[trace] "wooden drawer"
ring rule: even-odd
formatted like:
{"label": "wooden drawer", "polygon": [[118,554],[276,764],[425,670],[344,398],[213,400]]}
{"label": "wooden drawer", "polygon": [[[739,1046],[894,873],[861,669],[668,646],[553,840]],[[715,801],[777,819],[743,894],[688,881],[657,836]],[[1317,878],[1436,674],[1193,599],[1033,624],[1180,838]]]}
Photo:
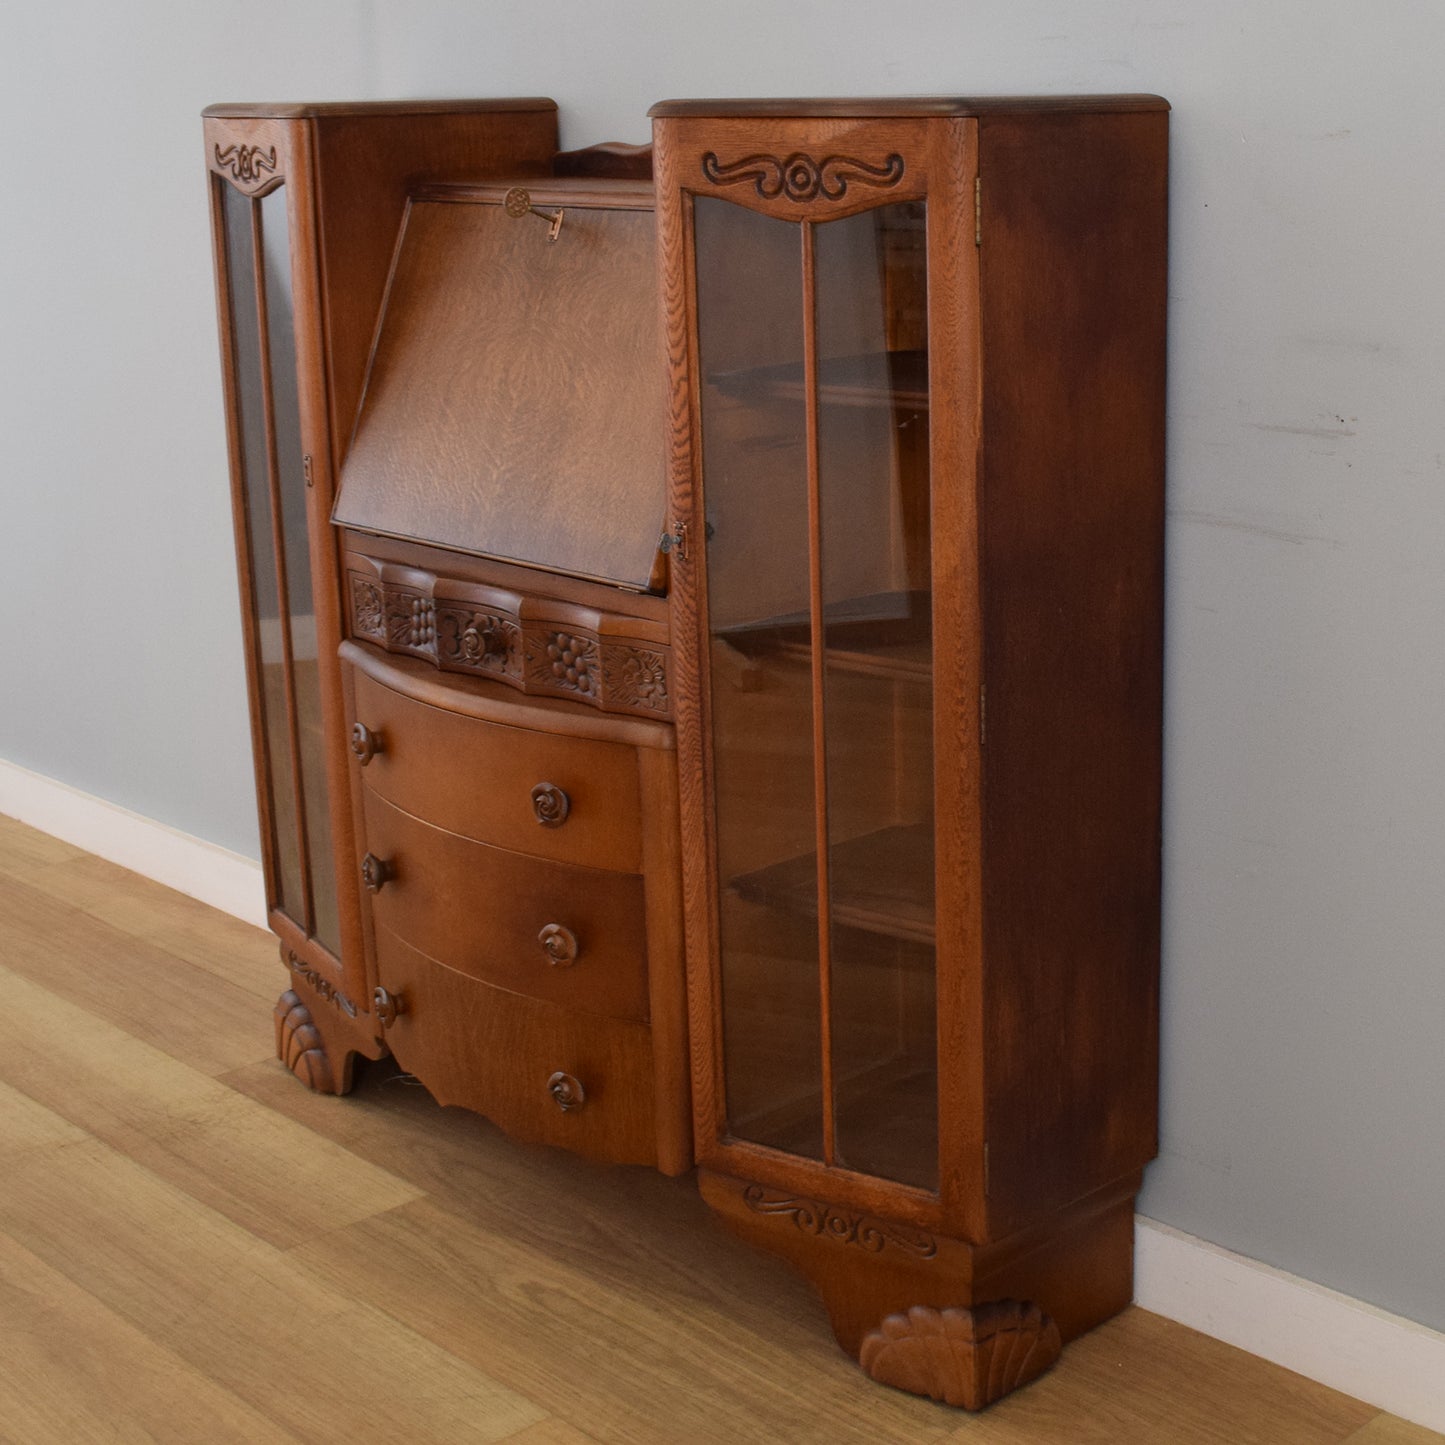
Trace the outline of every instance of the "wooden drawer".
{"label": "wooden drawer", "polygon": [[462,975],[560,1005],[617,1018],[648,1019],[646,926],[643,881],[639,876],[555,863],[489,846],[427,824],[362,788],[366,848],[385,876],[372,896],[372,915],[378,931],[384,929]]}
{"label": "wooden drawer", "polygon": [[356,667],[351,669],[354,682],[353,750],[366,782],[375,793],[403,809],[451,831],[506,848],[565,862],[632,872],[641,872],[641,812],[636,751],[625,744],[489,722],[409,697]]}
{"label": "wooden drawer", "polygon": [[[656,1165],[659,1158],[651,1032],[642,1024],[574,1014],[556,1005],[493,988],[456,972],[423,955],[382,926],[375,931],[380,985],[401,1005],[385,1036],[401,1066],[422,1079],[439,1102],[474,1109],[519,1138],[559,1146],[608,1162]],[[557,1094],[574,1105],[562,1109]]]}

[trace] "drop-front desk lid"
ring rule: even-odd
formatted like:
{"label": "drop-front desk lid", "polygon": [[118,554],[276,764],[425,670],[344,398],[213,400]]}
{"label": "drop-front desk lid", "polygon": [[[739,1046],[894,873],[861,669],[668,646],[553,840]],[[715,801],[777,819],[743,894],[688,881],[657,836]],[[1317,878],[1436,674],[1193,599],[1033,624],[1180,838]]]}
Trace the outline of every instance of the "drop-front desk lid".
{"label": "drop-front desk lid", "polygon": [[[663,370],[660,356],[652,188],[646,183],[587,180],[527,181],[532,211],[505,185],[427,188],[412,198],[402,225],[362,400],[333,515],[340,525],[643,589],[653,583],[664,519]],[[564,217],[553,241],[551,216],[560,209]]]}

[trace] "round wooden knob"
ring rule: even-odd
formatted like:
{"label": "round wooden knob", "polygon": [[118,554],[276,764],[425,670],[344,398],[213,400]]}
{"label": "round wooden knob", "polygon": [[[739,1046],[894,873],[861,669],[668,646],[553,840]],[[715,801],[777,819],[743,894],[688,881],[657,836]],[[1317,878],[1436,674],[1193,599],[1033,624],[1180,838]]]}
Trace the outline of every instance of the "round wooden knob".
{"label": "round wooden knob", "polygon": [[370,729],[363,723],[358,721],[353,726],[350,737],[350,746],[353,753],[358,759],[360,766],[364,767],[378,754],[384,751],[381,736]]}
{"label": "round wooden knob", "polygon": [[366,889],[373,894],[378,893],[387,881],[395,878],[395,869],[392,863],[368,852],[363,859],[361,867],[361,878]]}
{"label": "round wooden knob", "polygon": [[565,791],[548,782],[542,782],[532,788],[531,799],[536,822],[545,827],[560,827],[567,819],[570,809],[570,799]]}
{"label": "round wooden knob", "polygon": [[512,187],[504,194],[503,203],[507,215],[513,218],[519,218],[528,214],[532,209],[530,193],[523,187]]}
{"label": "round wooden knob", "polygon": [[563,925],[552,923],[543,927],[538,936],[538,940],[551,964],[559,966],[568,966],[576,962],[580,952],[580,945],[575,934]]}
{"label": "round wooden knob", "polygon": [[373,1011],[379,1023],[385,1028],[391,1026],[399,1015],[406,1012],[406,1003],[403,995],[399,993],[394,994],[381,986],[377,986],[372,993]]}
{"label": "round wooden knob", "polygon": [[582,1108],[586,1102],[586,1093],[580,1081],[566,1072],[559,1071],[552,1074],[547,1081],[547,1089],[553,1100],[563,1112],[568,1112]]}

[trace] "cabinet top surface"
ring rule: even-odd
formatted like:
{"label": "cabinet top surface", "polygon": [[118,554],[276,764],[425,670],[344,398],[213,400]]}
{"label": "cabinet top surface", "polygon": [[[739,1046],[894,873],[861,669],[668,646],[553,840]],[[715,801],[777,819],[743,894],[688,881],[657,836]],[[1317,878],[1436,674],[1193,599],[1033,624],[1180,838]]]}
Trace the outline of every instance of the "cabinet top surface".
{"label": "cabinet top surface", "polygon": [[650,117],[855,118],[965,116],[1041,112],[1107,112],[1168,110],[1170,104],[1160,96],[1149,94],[1120,94],[1116,95],[944,96],[665,100],[650,108]]}
{"label": "cabinet top surface", "polygon": [[219,103],[204,108],[202,115],[209,118],[284,119],[360,116],[395,116],[411,114],[556,111],[556,102],[544,96],[495,99],[457,99],[295,103]]}

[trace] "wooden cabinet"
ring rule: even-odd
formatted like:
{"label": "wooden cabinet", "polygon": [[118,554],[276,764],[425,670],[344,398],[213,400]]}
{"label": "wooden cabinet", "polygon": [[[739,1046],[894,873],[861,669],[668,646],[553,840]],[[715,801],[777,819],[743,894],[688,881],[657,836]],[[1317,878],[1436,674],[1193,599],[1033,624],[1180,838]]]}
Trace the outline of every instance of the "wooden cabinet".
{"label": "wooden cabinet", "polygon": [[1133,1196],[1155,1147],[1157,1016],[1166,114],[1157,100],[1084,102],[676,103],[655,108],[658,205],[673,389],[670,515],[689,547],[672,575],[673,639],[688,903],[687,947],[697,1155],[704,1194],[738,1231],[795,1263],[820,1287],[840,1342],[878,1379],[976,1407],[1045,1368],[1066,1340],[1130,1300]]}
{"label": "wooden cabinet", "polygon": [[[1167,106],[1152,96],[971,101],[669,102],[654,108],[654,146],[556,154],[550,103],[208,112],[238,523],[272,913],[293,977],[278,1009],[278,1049],[312,1086],[345,1089],[351,1056],[391,1051],[442,1100],[479,1110],[518,1135],[604,1159],[697,1173],[704,1196],[733,1229],[792,1263],[818,1285],[840,1342],[875,1379],[977,1409],[1049,1367],[1063,1343],[1129,1302],[1134,1198],[1156,1137]],[[312,579],[319,701],[310,745],[287,589],[283,438],[274,376],[247,390],[247,357],[270,354],[265,223],[228,162],[264,167],[274,140],[296,176],[289,227],[306,510],[292,542]],[[290,616],[277,677],[267,673],[268,618]],[[317,181],[371,175],[364,197]],[[316,803],[286,781],[311,767]]]}

